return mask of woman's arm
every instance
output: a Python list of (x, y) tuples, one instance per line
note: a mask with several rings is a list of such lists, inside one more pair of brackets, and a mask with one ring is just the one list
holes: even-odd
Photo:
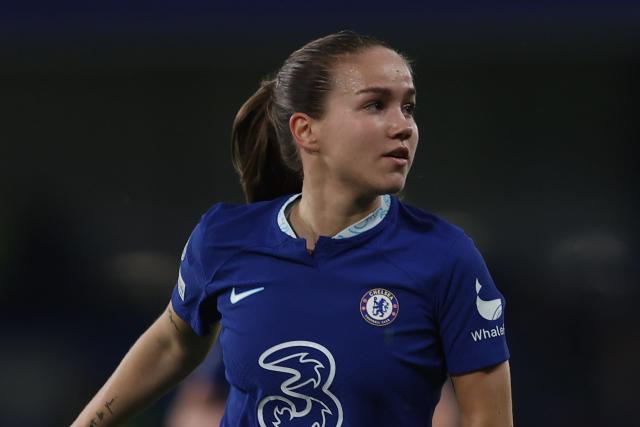
[(452, 382), (461, 413), (463, 427), (512, 427), (513, 423), (510, 376), (510, 370), (508, 361), (489, 368), (474, 372), (457, 376), (452, 376)]
[(183, 378), (201, 362), (211, 347), (215, 334), (212, 333), (205, 337), (201, 337), (195, 334), (189, 325), (176, 315), (170, 303), (165, 311), (137, 341), (125, 356), (110, 378), (89, 403), (74, 422), (71, 427), (98, 427), (115, 426), (127, 419), (159, 397)]

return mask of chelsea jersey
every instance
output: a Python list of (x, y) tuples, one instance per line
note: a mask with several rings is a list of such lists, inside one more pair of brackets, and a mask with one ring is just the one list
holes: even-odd
[(183, 253), (177, 283), (172, 296), (174, 311), (200, 335), (208, 334), (216, 321), (222, 325), (219, 340), (230, 389), (222, 426), (299, 427), (429, 426), (447, 374), (458, 375), (494, 365), (510, 358), (505, 337), (504, 314), (505, 300), (497, 289), (482, 258), (470, 238), (458, 228), (429, 213), (399, 201), (395, 196), (385, 195), (379, 208), (362, 220), (332, 237), (320, 236), (312, 253), (307, 252), (305, 240), (296, 236), (287, 219), (286, 210), (299, 195), (292, 195), (245, 205), (217, 204), (204, 214), (188, 240)]

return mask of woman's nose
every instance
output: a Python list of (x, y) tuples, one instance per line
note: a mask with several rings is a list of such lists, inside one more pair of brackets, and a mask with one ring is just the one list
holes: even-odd
[(398, 139), (402, 141), (408, 140), (412, 135), (413, 133), (413, 129), (409, 126), (403, 126), (393, 133), (392, 138), (394, 139)]
[(412, 136), (413, 132), (413, 128), (411, 125), (411, 120), (401, 111), (398, 113), (394, 113), (391, 119), (389, 127), (389, 133), (391, 138), (396, 139), (403, 141), (408, 139)]

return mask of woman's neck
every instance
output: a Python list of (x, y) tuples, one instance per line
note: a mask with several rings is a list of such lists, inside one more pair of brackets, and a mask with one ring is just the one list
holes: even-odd
[(290, 223), (298, 236), (305, 239), (307, 243), (307, 249), (311, 251), (315, 248), (315, 244), (320, 236), (333, 236), (349, 226), (359, 221), (381, 206), (381, 197), (376, 195), (365, 197), (356, 197), (352, 195), (334, 191), (314, 191), (303, 184), (302, 197), (295, 202), (290, 212)]

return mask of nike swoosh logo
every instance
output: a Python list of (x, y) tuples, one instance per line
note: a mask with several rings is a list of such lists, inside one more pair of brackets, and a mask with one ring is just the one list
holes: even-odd
[(256, 288), (242, 292), (236, 294), (235, 290), (235, 286), (231, 291), (230, 300), (231, 304), (235, 304), (243, 299), (255, 294), (264, 290), (264, 287)]

